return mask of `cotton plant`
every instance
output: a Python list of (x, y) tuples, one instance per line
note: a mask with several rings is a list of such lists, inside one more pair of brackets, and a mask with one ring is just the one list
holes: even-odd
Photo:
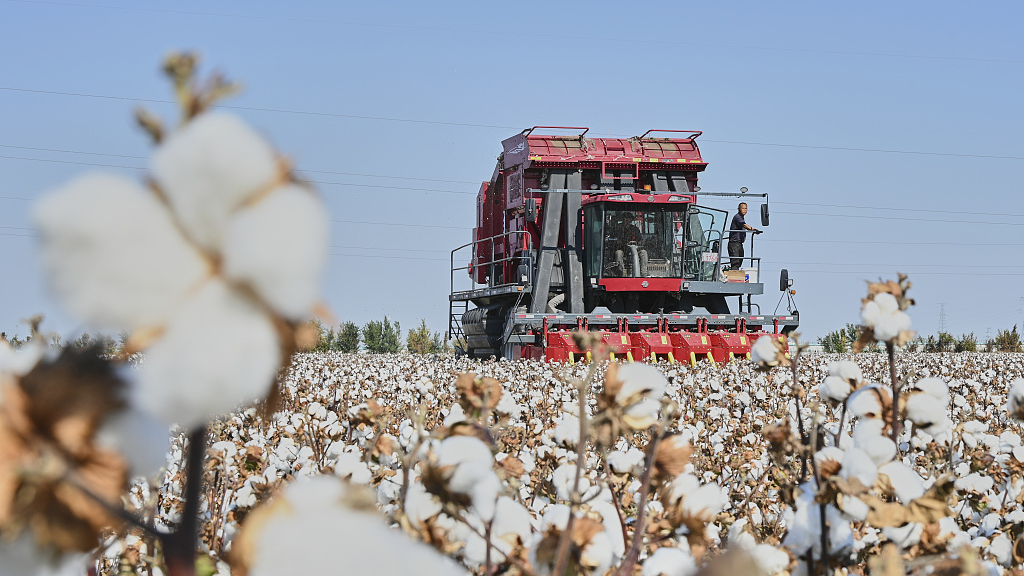
[[(782, 544), (792, 526), (797, 483), (787, 489), (783, 475), (799, 479), (799, 436), (791, 430), (787, 440), (795, 446), (780, 461), (770, 454), (768, 426), (786, 411), (790, 378), (775, 378), (776, 372), (756, 372), (752, 363), (737, 363), (734, 370), (661, 364), (654, 366), (667, 379), (662, 406), (672, 416), (667, 433), (659, 435), (650, 467), (646, 461), (654, 429), (624, 432), (607, 448), (595, 443), (596, 392), (579, 404), (573, 392), (593, 365), (560, 366), (536, 362), (486, 362), (450, 357), (301, 354), (283, 378), (280, 411), (274, 415), (274, 433), (239, 411), (216, 434), (237, 443), (239, 459), (246, 444), (260, 444), (266, 468), (261, 471), (259, 458), (235, 466), (237, 479), (220, 486), (210, 473), (206, 484), (210, 499), (226, 499), (226, 527), (241, 524), (275, 492), (293, 482), (288, 462), (275, 463), (279, 444), (291, 455), (310, 442), (313, 453), (330, 453), (324, 472), (375, 491), (376, 507), (399, 529), (454, 559), (468, 572), (508, 571), (529, 574), (553, 570), (563, 526), (547, 539), (540, 536), (540, 521), (552, 507), (575, 508), (574, 533), (579, 543), (569, 542), (566, 561), (592, 573), (603, 561), (587, 544), (595, 540), (610, 547), (610, 574), (622, 567), (631, 547), (647, 470), (651, 470), (636, 570), (673, 569), (672, 562), (646, 564), (658, 549), (678, 549), (703, 570), (721, 570), (719, 556), (750, 567), (732, 573), (779, 574), (807, 569), (808, 563)], [(1006, 538), (1015, 544), (1024, 510), (1015, 500), (1020, 488), (1012, 424), (1002, 411), (1011, 381), (1024, 373), (1024, 359), (1008, 355), (977, 355), (958, 365), (946, 358), (901, 356), (901, 362), (913, 363), (920, 377), (906, 383), (907, 397), (929, 375), (946, 371), (952, 416), (957, 425), (952, 445), (907, 424), (900, 457), (888, 434), (882, 392), (852, 393), (859, 408), (848, 410), (838, 442), (833, 438), (841, 409), (818, 404), (818, 438), (827, 446), (813, 454), (825, 490), (852, 538), (847, 547), (829, 545), (832, 567), (859, 571), (892, 545), (901, 561), (951, 563), (964, 546), (970, 546), (979, 564), (991, 567), (1002, 561)], [(423, 487), (429, 452), (454, 435), (472, 435), (489, 448), (491, 471), (501, 482), (492, 528), (470, 508), (453, 508)], [(471, 413), (446, 426), (443, 421), (455, 410), (423, 409), (421, 391), (395, 383), (430, 377), (436, 406), (461, 406), (457, 380), (466, 372), (498, 381), (503, 392), (524, 408), (517, 416), (491, 414), (488, 427)], [(900, 520), (899, 525), (875, 527), (866, 522), (874, 497), (905, 510), (919, 510), (928, 499), (960, 502), (950, 509), (958, 514), (930, 522)], [(725, 508), (691, 520), (703, 535), (671, 521), (709, 498), (689, 498), (663, 503), (673, 479), (689, 474), (688, 486), (710, 492), (717, 486)], [(587, 426), (576, 505), (572, 494), (579, 448), (558, 446), (553, 433), (560, 416), (583, 405)], [(315, 425), (316, 402), (337, 416), (341, 429), (365, 427), (360, 437), (303, 435), (294, 417), (302, 414), (305, 425)], [(862, 372), (860, 388), (876, 390), (889, 373), (884, 354), (854, 356)], [(827, 378), (834, 355), (802, 355), (799, 370)], [(960, 483), (944, 498), (931, 498), (928, 491), (951, 465)], [(400, 449), (392, 460), (372, 457), (374, 439), (393, 434)], [(238, 528), (228, 528), (226, 540), (211, 541), (208, 552), (215, 558), (229, 557)], [(804, 383), (808, 396), (803, 410), (809, 433), (815, 431), (814, 379)], [(838, 485), (853, 486), (854, 480), (871, 486), (864, 494), (838, 493)], [(913, 483), (886, 464), (899, 460), (919, 478)], [(378, 408), (349, 410), (364, 403), (369, 390)], [(971, 418), (957, 408), (956, 396), (966, 396)], [(598, 392), (608, 365), (595, 366)], [(976, 406), (984, 409), (987, 422), (973, 420)], [(961, 434), (973, 437), (974, 449), (959, 441)], [(826, 520), (831, 535), (836, 514), (833, 510)], [(203, 532), (222, 525), (210, 517)], [(932, 457), (953, 450), (953, 461)], [(550, 564), (533, 564), (538, 552)], [(904, 513), (882, 507), (876, 514)], [(504, 505), (512, 511), (507, 520), (502, 518)], [(379, 414), (367, 423), (367, 412)], [(267, 484), (254, 481), (261, 473)]]
[[(148, 113), (138, 116), (157, 144), (144, 182), (107, 174), (86, 174), (47, 194), (33, 208), (32, 217), (39, 234), (42, 266), (52, 293), (70, 314), (92, 327), (128, 333), (127, 351), (145, 353), (137, 369), (120, 369), (96, 350), (78, 352), (68, 347), (54, 359), (41, 359), (29, 370), (17, 371), (4, 391), (5, 427), (19, 439), (4, 443), (15, 461), (29, 462), (45, 447), (51, 473), (30, 475), (31, 465), (3, 471), (18, 504), (0, 514), (0, 530), (30, 532), (38, 544), (58, 552), (86, 548), (97, 543), (100, 530), (125, 523), (161, 541), (169, 573), (192, 573), (194, 532), (207, 423), (239, 405), (274, 397), (276, 374), (286, 365), (302, 336), (303, 325), (317, 303), (328, 230), (323, 202), (294, 176), (290, 164), (261, 135), (234, 116), (210, 108), (234, 87), (218, 76), (201, 85), (195, 78), (196, 59), (186, 54), (169, 57), (165, 69), (173, 80), (182, 110), (182, 121), (171, 131)], [(160, 453), (167, 448), (167, 428), (173, 424), (188, 432), (190, 442), (184, 517), (178, 530), (168, 534), (156, 532), (145, 520), (116, 512), (129, 473), (155, 474), (155, 469), (139, 470), (138, 453)], [(44, 504), (53, 492), (61, 506)], [(28, 478), (37, 484), (30, 493), (24, 492)], [(60, 530), (46, 528), (47, 522), (65, 526)]]

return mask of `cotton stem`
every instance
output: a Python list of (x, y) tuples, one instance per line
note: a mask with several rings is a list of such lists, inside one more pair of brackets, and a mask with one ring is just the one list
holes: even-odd
[(899, 452), (899, 444), (898, 439), (902, 429), (902, 423), (900, 420), (899, 410), (900, 388), (897, 376), (894, 345), (892, 342), (886, 342), (886, 347), (889, 363), (889, 368), (892, 391), (892, 425), (891, 438), (897, 448), (897, 452)]
[(198, 536), (200, 499), (202, 486), (207, 428), (203, 426), (189, 433), (189, 445), (186, 468), (185, 504), (181, 525), (177, 531), (164, 538), (164, 552), (169, 576), (195, 576), (196, 545)]

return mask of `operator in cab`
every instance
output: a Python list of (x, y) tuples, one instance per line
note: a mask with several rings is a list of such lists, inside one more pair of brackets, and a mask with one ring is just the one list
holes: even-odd
[(744, 244), (747, 230), (752, 231), (753, 234), (760, 234), (761, 231), (752, 227), (745, 222), (745, 216), (749, 209), (744, 201), (738, 204), (738, 210), (731, 223), (730, 228), (728, 247), (728, 253), (730, 257), (730, 270), (738, 270), (743, 266), (744, 248)]

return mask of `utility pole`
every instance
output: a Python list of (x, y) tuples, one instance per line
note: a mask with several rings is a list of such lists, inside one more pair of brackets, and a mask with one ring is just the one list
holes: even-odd
[(940, 334), (947, 331), (946, 324), (945, 303), (939, 303), (940, 310), (939, 313), (939, 325), (938, 330)]

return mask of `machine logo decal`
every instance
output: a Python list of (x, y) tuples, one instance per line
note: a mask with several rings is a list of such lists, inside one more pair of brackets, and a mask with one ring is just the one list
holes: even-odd
[(525, 142), (521, 142), (514, 147), (514, 148), (509, 151), (509, 154), (516, 154), (521, 152), (525, 150)]

